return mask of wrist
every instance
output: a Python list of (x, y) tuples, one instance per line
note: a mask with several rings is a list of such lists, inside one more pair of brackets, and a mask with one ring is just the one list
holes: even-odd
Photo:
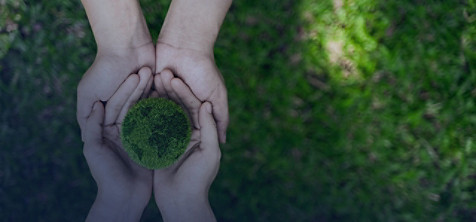
[(212, 210), (207, 197), (205, 195), (195, 198), (182, 198), (168, 199), (162, 202), (156, 199), (156, 202), (158, 206), (164, 221), (215, 221), (215, 217)]
[(208, 53), (212, 51), (216, 39), (225, 16), (231, 4), (232, 0), (201, 0), (197, 1), (179, 0), (173, 0), (171, 4), (160, 33), (158, 41), (171, 45), (176, 48), (192, 49), (193, 50)]
[(202, 54), (212, 54), (215, 42), (216, 37), (209, 33), (205, 34), (191, 34), (195, 32), (190, 30), (186, 33), (184, 32), (180, 33), (180, 31), (176, 32), (175, 30), (168, 30), (164, 27), (161, 31), (157, 40), (157, 44), (164, 44), (169, 46), (175, 49), (192, 50), (198, 52)]
[(167, 55), (168, 57), (175, 58), (182, 58), (182, 59), (191, 57), (196, 58), (209, 59), (214, 60), (213, 48), (208, 49), (202, 48), (201, 49), (195, 48), (177, 46), (161, 40), (160, 38), (157, 42), (156, 49), (156, 56), (158, 57), (161, 55)]
[(142, 203), (142, 201), (127, 199), (123, 199), (116, 196), (98, 194), (95, 201), (92, 206), (88, 215), (86, 221), (139, 221), (144, 210), (147, 204)]
[(97, 50), (97, 54), (105, 54), (123, 56), (142, 56), (143, 49), (149, 49), (151, 48), (154, 52), (154, 44), (148, 30), (143, 30), (138, 32), (131, 36), (127, 37), (121, 34), (122, 38), (114, 40), (115, 39), (111, 39), (111, 41), (101, 41), (96, 38)]
[(215, 63), (214, 55), (212, 50), (206, 51), (200, 51), (188, 49), (181, 48), (177, 48), (169, 44), (161, 42), (157, 42), (156, 49), (156, 72), (160, 72), (166, 68), (170, 69), (175, 74), (181, 78), (185, 78), (184, 73), (192, 73), (189, 71), (184, 71), (180, 68), (189, 67), (185, 70), (190, 70), (190, 68), (198, 70), (205, 69), (210, 72), (209, 74), (213, 74)]
[(128, 49), (135, 48), (148, 43), (148, 42), (152, 42), (149, 31), (138, 0), (104, 0), (100, 1), (90, 0), (81, 0), (85, 9), (97, 44), (98, 50), (109, 50)]

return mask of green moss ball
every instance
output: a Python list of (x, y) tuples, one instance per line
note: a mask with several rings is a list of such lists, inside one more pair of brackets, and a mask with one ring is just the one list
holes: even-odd
[(185, 113), (180, 106), (169, 100), (161, 98), (149, 98), (141, 100), (129, 110), (123, 122), (121, 137), (123, 145), (125, 150), (133, 161), (142, 166), (149, 169), (157, 169), (169, 166), (175, 162), (184, 152), (187, 146), (190, 141), (191, 129), (190, 123)]

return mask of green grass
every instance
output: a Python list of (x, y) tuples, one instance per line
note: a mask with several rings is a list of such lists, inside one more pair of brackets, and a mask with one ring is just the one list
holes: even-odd
[[(476, 136), (476, 4), (475, 0), (457, 1), (345, 1), (318, 1), (308, 0), (262, 1), (242, 0), (235, 1), (223, 25), (215, 50), (217, 63), (224, 76), (229, 91), (230, 123), (227, 145), (222, 146), (223, 156), (219, 173), (210, 191), (210, 200), (218, 221), (476, 221)], [(78, 1), (36, 1), (6, 0), (0, 8), (0, 218), (9, 221), (82, 221), (95, 197), (96, 188), (83, 157), (79, 129), (75, 119), (75, 91), (79, 79), (94, 59), (95, 45), (85, 14)], [(154, 39), (160, 29), (169, 1), (143, 0), (142, 5)], [(144, 214), (143, 221), (154, 221), (161, 215), (152, 203)]]

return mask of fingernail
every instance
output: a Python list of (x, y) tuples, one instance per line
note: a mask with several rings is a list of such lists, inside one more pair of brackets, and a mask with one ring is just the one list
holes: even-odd
[(210, 113), (211, 113), (212, 109), (211, 111), (212, 107), (211, 109), (211, 104), (207, 102), (206, 107), (207, 112)]

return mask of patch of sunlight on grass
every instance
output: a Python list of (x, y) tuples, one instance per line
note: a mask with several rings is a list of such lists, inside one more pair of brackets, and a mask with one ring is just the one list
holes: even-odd
[(378, 40), (372, 36), (369, 24), (373, 24), (377, 22), (379, 27), (386, 27), (389, 22), (382, 18), (376, 18), (373, 11), (376, 6), (377, 2), (372, 0), (364, 1), (346, 1), (336, 0), (325, 2), (314, 3), (308, 0), (305, 0), (301, 9), (301, 15), (303, 20), (309, 22), (306, 32), (307, 40), (310, 45), (317, 45), (321, 47), (312, 47), (309, 51), (309, 56), (318, 59), (324, 59), (329, 61), (330, 65), (327, 70), (329, 77), (337, 83), (345, 85), (361, 83), (374, 74), (376, 65), (376, 60), (372, 58), (372, 53), (378, 49)]

